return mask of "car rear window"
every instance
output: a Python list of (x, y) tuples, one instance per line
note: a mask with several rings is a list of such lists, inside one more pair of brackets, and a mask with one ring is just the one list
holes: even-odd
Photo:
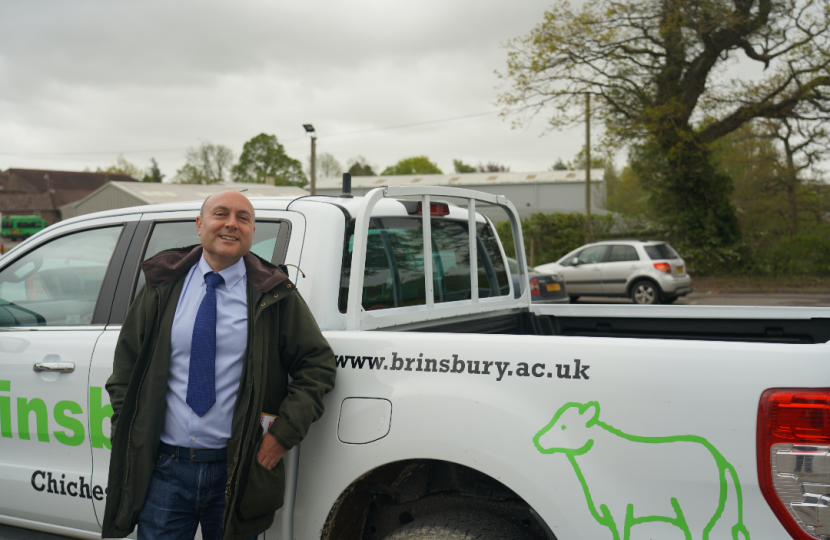
[(668, 244), (656, 244), (658, 245), (644, 246), (646, 252), (652, 260), (675, 259), (680, 257), (675, 250)]
[[(387, 217), (372, 219), (370, 223), (362, 303), (364, 309), (370, 310), (426, 304), (426, 293), (423, 254), (422, 218)], [(471, 295), (468, 222), (432, 218), (433, 280), (434, 302), (438, 303), (469, 299)], [(507, 271), (492, 230), (485, 224), (477, 224), (478, 250), (478, 290), (480, 298), (508, 295), (510, 290)], [(354, 220), (347, 227), (344, 249), (339, 306), (341, 312), (346, 313), (354, 236)]]

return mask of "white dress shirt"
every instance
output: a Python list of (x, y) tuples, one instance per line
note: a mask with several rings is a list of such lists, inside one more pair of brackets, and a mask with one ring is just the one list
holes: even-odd
[(171, 350), (166, 401), (166, 416), (160, 440), (171, 445), (194, 448), (225, 448), (231, 433), (232, 416), (237, 397), (247, 343), (248, 324), (246, 267), (242, 259), (233, 265), (219, 272), (225, 282), (216, 287), (216, 313), (215, 404), (200, 418), (186, 403), (193, 329), (198, 310), (206, 291), (204, 275), (213, 271), (203, 256), (199, 262), (193, 266), (186, 277), (173, 321), (171, 337)]

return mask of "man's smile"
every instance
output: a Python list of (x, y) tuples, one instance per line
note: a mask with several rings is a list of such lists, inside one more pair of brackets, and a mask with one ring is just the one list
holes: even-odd
[(231, 236), (223, 235), (219, 235), (219, 238), (224, 240), (231, 241), (238, 241), (238, 238)]

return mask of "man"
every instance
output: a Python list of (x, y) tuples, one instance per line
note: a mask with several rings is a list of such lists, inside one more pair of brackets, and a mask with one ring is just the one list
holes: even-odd
[[(254, 210), (247, 198), (236, 191), (223, 191), (206, 198), (195, 224), (202, 245), (164, 251), (142, 263), (147, 284), (139, 291), (125, 318), (116, 348), (112, 375), (106, 385), (112, 403), (112, 451), (102, 537), (125, 537), (138, 525), (138, 538), (192, 539), (199, 523), (205, 540), (239, 540), (254, 537), (272, 525), (275, 511), (282, 505), (284, 486), (283, 454), (305, 436), (309, 427), (323, 412), (322, 396), (334, 387), (335, 359), (308, 308), (283, 270), (249, 252), (255, 231)], [(260, 419), (264, 413), (277, 416), (264, 434)]]

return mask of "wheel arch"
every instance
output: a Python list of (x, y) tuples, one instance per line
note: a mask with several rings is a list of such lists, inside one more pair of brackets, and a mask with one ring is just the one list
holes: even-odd
[(376, 467), (357, 478), (342, 491), (330, 509), (321, 532), (321, 540), (379, 540), (415, 519), (450, 509), (462, 511), (479, 511), (495, 513), (521, 527), (535, 540), (556, 540), (551, 528), (527, 501), (500, 481), (483, 472), (459, 463), (437, 459), (420, 459), (416, 458), (390, 462)]

